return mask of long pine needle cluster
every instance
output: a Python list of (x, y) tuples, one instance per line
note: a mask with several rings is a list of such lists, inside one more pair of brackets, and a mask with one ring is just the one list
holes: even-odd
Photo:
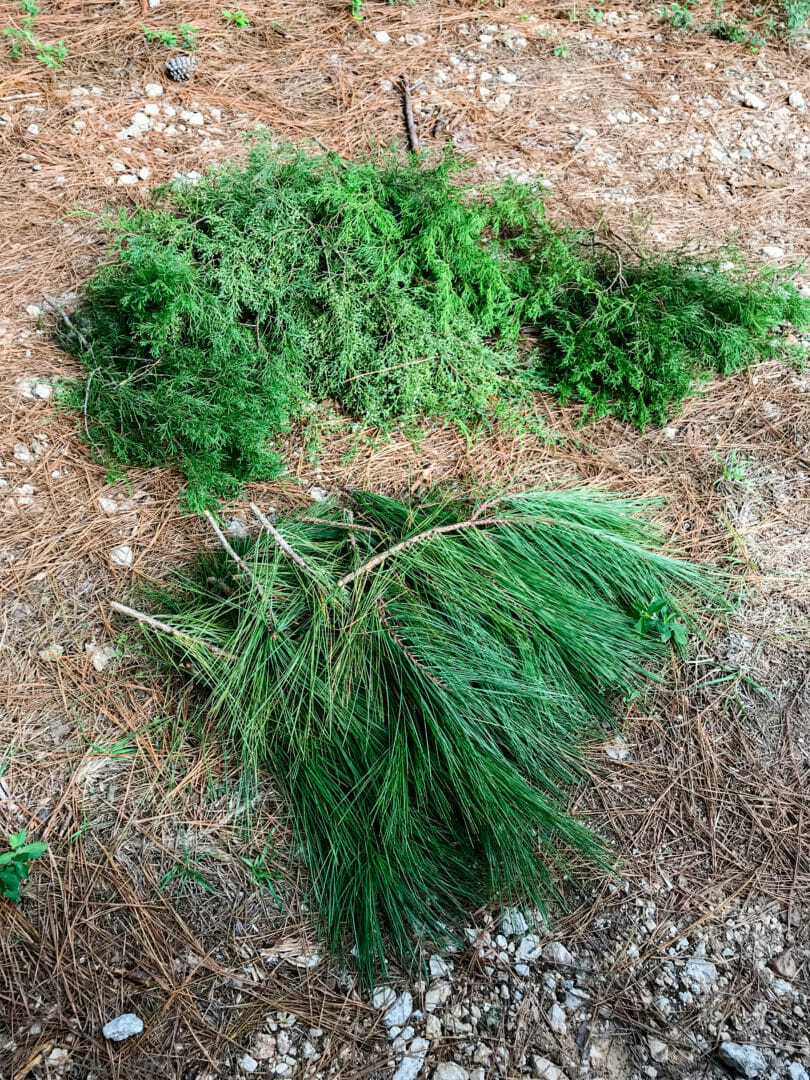
[(171, 667), (204, 690), (208, 709), (240, 754), (247, 780), (268, 769), (285, 794), (291, 825), (308, 874), (310, 898), (330, 947), (338, 955), (354, 945), (357, 965), (368, 980), (384, 966), (387, 947), (407, 961), (425, 938), (443, 941), (470, 908), (495, 898), (544, 905), (572, 856), (605, 859), (603, 843), (565, 810), (569, 790), (582, 774), (581, 741), (659, 673), (670, 646), (654, 611), (689, 621), (690, 604), (712, 597), (716, 587), (704, 570), (667, 554), (644, 504), (586, 491), (540, 492), (492, 500), (476, 508), (445, 498), (416, 504), (356, 491), (349, 504), (319, 503), (317, 517), (298, 512), (263, 528), (257, 536), (205, 551), (171, 591), (159, 595), (157, 618), (142, 616), (145, 634)]

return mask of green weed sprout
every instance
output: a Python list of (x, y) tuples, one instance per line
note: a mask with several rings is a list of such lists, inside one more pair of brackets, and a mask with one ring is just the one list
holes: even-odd
[(8, 834), (9, 850), (0, 854), (0, 897), (4, 897), (16, 903), (21, 899), (21, 885), (28, 876), (31, 861), (43, 855), (48, 849), (48, 845), (40, 841), (26, 843), (26, 831)]

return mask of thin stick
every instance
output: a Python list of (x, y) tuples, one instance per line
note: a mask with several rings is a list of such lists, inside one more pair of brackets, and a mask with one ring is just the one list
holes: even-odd
[(412, 152), (416, 152), (419, 148), (419, 140), (413, 111), (411, 95), (411, 89), (407, 76), (400, 76), (399, 85), (403, 98), (403, 107), (409, 147)]
[(75, 334), (83, 347), (86, 351), (91, 352), (92, 348), (88, 341), (78, 328), (75, 327), (67, 314), (59, 303), (53, 298), (47, 295), (43, 295), (43, 301), (58, 314), (71, 332)]
[(344, 169), (348, 169), (348, 162), (344, 161), (334, 150), (329, 147), (317, 136), (312, 136), (314, 142), (322, 149), (331, 156), (337, 157), (341, 165)]
[(272, 524), (258, 507), (257, 505), (251, 502), (250, 508), (262, 527), (269, 533), (284, 554), (311, 576), (317, 579), (318, 577), (315, 571), (298, 552), (296, 552), (285, 538)]
[(216, 646), (186, 633), (149, 615), (115, 601), (111, 601), (110, 605), (113, 610), (151, 628), (171, 636), (186, 643), (192, 643), (200, 646), (216, 656), (234, 660), (234, 656)]
[(471, 519), (453, 524), (438, 526), (409, 538), (378, 554), (354, 571), (340, 579), (338, 583), (338, 587), (344, 587), (360, 576), (374, 569), (390, 556), (397, 554), (415, 545), (435, 536), (464, 530), (469, 528), (496, 525), (513, 525), (517, 523), (512, 519), (499, 517), (489, 517), (491, 518)]

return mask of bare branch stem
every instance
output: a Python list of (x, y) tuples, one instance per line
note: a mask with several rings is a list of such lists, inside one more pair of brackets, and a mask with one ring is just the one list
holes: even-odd
[(186, 644), (192, 644), (202, 647), (213, 655), (234, 660), (232, 655), (212, 644), (188, 634), (154, 617), (115, 601), (111, 601), (110, 605), (113, 610), (155, 630), (173, 637)]

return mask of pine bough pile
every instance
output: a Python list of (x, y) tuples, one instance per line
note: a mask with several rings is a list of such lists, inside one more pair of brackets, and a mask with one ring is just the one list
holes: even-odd
[(208, 709), (240, 752), (247, 777), (268, 768), (285, 792), (294, 834), (308, 870), (310, 900), (336, 955), (355, 945), (357, 965), (368, 980), (385, 965), (386, 942), (406, 961), (426, 938), (442, 942), (467, 909), (496, 898), (542, 905), (554, 892), (557, 875), (583, 856), (606, 860), (604, 844), (566, 811), (567, 793), (582, 774), (581, 741), (611, 718), (616, 704), (644, 689), (669, 654), (673, 618), (690, 622), (690, 605), (712, 598), (717, 588), (705, 571), (665, 553), (660, 535), (644, 516), (648, 505), (584, 491), (535, 493), (492, 500), (475, 508), (445, 498), (418, 505), (357, 491), (349, 505), (318, 504), (318, 518), (296, 513), (273, 525), (254, 507), (262, 528), (257, 538), (233, 542), (206, 552), (174, 588), (160, 596), (156, 617), (117, 607), (141, 620), (149, 640), (173, 669), (205, 690)]
[(724, 252), (696, 265), (693, 256), (627, 258), (603, 237), (549, 223), (537, 192), (512, 182), (468, 192), (452, 181), (460, 163), (450, 154), (437, 165), (388, 155), (347, 163), (329, 155), (312, 156), (265, 142), (254, 147), (246, 167), (222, 166), (195, 186), (163, 188), (151, 206), (114, 222), (113, 258), (90, 281), (70, 344), (88, 367), (88, 377), (71, 395), (97, 453), (118, 464), (179, 466), (188, 480), (187, 503), (198, 510), (236, 493), (245, 480), (271, 478), (282, 469), (277, 437), (316, 403), (330, 401), (362, 421), (385, 428), (433, 418), (467, 427), (506, 413), (514, 418), (538, 390), (551, 390), (564, 401), (582, 402), (596, 416), (611, 412), (640, 426), (663, 423), (703, 373), (730, 373), (775, 349), (774, 331), (784, 323), (810, 323), (810, 303), (773, 273), (748, 274)]

